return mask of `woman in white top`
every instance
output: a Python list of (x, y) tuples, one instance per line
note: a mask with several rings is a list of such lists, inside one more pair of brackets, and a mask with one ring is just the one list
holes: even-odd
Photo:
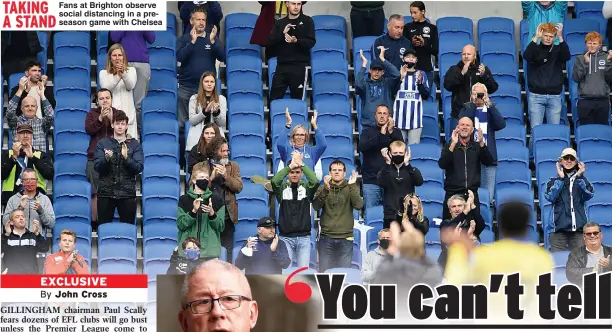
[(133, 90), (136, 85), (137, 79), (137, 75), (136, 70), (132, 67), (128, 67), (127, 59), (124, 48), (119, 44), (114, 44), (109, 49), (107, 59), (106, 68), (100, 71), (99, 78), (101, 88), (105, 88), (111, 90), (113, 95), (112, 102), (112, 107), (124, 111), (128, 117), (128, 133), (132, 138), (139, 139), (137, 127), (136, 112), (133, 95)]
[(226, 98), (222, 95), (219, 95), (216, 88), (216, 81), (215, 74), (211, 72), (206, 72), (202, 75), (200, 85), (198, 89), (198, 93), (193, 95), (190, 99), (189, 104), (189, 118), (190, 126), (186, 146), (186, 150), (191, 150), (192, 147), (197, 144), (201, 136), (204, 125), (210, 123), (214, 123), (219, 127), (221, 136), (225, 137), (224, 132), (227, 128), (226, 124), (227, 104)]

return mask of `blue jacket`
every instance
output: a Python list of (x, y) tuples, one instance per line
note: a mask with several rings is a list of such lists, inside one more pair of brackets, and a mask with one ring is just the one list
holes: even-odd
[(550, 179), (546, 185), (545, 198), (553, 204), (551, 220), (543, 225), (545, 231), (556, 232), (562, 231), (569, 232), (582, 232), (583, 227), (587, 223), (586, 208), (586, 202), (594, 196), (594, 188), (588, 180), (583, 175), (577, 176), (575, 172), (566, 175), (562, 178), (557, 176)]
[(202, 37), (198, 37), (194, 45), (191, 41), (191, 35), (188, 33), (181, 36), (177, 41), (177, 49), (176, 58), (181, 64), (178, 80), (180, 85), (191, 90), (197, 90), (200, 83), (201, 75), (205, 72), (212, 72), (216, 74), (216, 69), (215, 65), (217, 60), (225, 63), (225, 53), (218, 36), (215, 39), (215, 43), (211, 45), (208, 32)]
[(307, 143), (303, 148), (296, 149), (291, 143), (289, 138), (290, 130), (284, 127), (277, 141), (277, 147), (280, 156), (285, 165), (289, 165), (292, 157), (292, 151), (297, 150), (303, 154), (303, 161), (311, 170), (315, 170), (315, 167), (320, 158), (327, 148), (327, 143), (324, 135), (318, 127), (315, 131), (315, 139), (317, 144), (313, 146), (311, 143)]
[(245, 269), (245, 274), (281, 274), (283, 269), (288, 268), (291, 262), (288, 251), (284, 241), (279, 238), (276, 251), (272, 252), (270, 248), (273, 240), (265, 241), (259, 240), (256, 245), (256, 249), (251, 257), (246, 256), (240, 251), (236, 259), (235, 264), (239, 269)]
[[(531, 40), (535, 35), (537, 28), (540, 24), (549, 22), (554, 24), (563, 23), (567, 12), (568, 1), (551, 1), (547, 6), (543, 6), (537, 1), (523, 1), (521, 2), (524, 15), (528, 20), (529, 26), (529, 40)], [(555, 38), (554, 44), (556, 45), (560, 44), (558, 38)]]
[(379, 105), (383, 104), (387, 106), (391, 112), (393, 105), (393, 96), (399, 87), (400, 73), (389, 61), (384, 61), (383, 64), (385, 72), (383, 77), (379, 80), (373, 81), (366, 72), (366, 68), (362, 67), (358, 74), (355, 84), (356, 94), (360, 96), (362, 105), (361, 111), (360, 122), (363, 127), (368, 126), (376, 126), (375, 115), (376, 109)]
[(386, 47), (385, 55), (385, 59), (393, 64), (398, 71), (403, 64), (403, 55), (406, 50), (413, 49), (412, 44), (410, 40), (403, 36), (396, 40), (390, 37), (388, 33), (387, 33), (377, 38), (372, 46), (371, 55), (371, 60), (378, 59), (380, 55), (380, 51), (377, 47), (382, 46)]
[[(495, 132), (505, 128), (506, 126), (506, 121), (493, 103), (487, 109), (487, 146), (489, 151), (493, 158), (493, 165), (497, 165), (497, 158), (496, 143)], [(469, 117), (473, 122), (477, 108), (477, 105), (473, 103), (467, 103), (462, 110), (459, 115), (459, 120), (463, 117)]]

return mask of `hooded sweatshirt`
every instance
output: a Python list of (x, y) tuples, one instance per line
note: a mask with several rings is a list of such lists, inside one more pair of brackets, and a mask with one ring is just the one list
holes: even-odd
[(375, 115), (376, 109), (379, 105), (384, 104), (391, 110), (393, 106), (393, 96), (399, 86), (400, 77), (400, 73), (390, 61), (382, 61), (385, 73), (379, 80), (373, 80), (366, 71), (367, 68), (363, 67), (360, 69), (355, 82), (355, 87), (356, 93), (361, 99), (362, 106), (361, 110), (360, 123), (363, 127), (368, 126), (376, 126)]
[(609, 98), (610, 90), (610, 83), (612, 80), (612, 62), (608, 61), (607, 58), (608, 54), (605, 52), (600, 50), (596, 54), (588, 54), (589, 60), (588, 64), (585, 60), (584, 55), (577, 56), (574, 65), (572, 77), (573, 80), (578, 83), (578, 89), (579, 99), (602, 99)]
[(528, 45), (523, 53), (523, 57), (527, 62), (528, 85), (529, 91), (536, 94), (549, 95), (559, 95), (563, 87), (565, 76), (563, 72), (563, 64), (570, 60), (571, 56), (568, 44), (564, 41), (558, 45), (552, 45), (548, 46), (543, 44), (538, 44), (531, 41)]
[(341, 184), (336, 184), (331, 181), (329, 189), (324, 185), (319, 188), (315, 196), (313, 203), (313, 208), (318, 211), (323, 209), (320, 219), (321, 229), (321, 234), (333, 238), (347, 238), (353, 236), (354, 220), (353, 209), (360, 210), (363, 206), (363, 199), (360, 195), (359, 188), (356, 183), (349, 185), (347, 180), (342, 180)]

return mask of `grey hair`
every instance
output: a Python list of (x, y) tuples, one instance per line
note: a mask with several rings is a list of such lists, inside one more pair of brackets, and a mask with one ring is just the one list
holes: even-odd
[(479, 83), (475, 83), (472, 87), (471, 92), (473, 93), (476, 87), (482, 87), (484, 89), (485, 93), (488, 93), (488, 89), (487, 89), (486, 85), (482, 84), (484, 83), (477, 82)]
[(402, 16), (398, 14), (392, 14), (389, 18), (389, 20), (387, 21), (391, 22), (393, 20), (398, 20), (402, 21), (404, 20), (403, 16)]
[(466, 201), (463, 196), (459, 194), (456, 194), (452, 196), (447, 200), (447, 205), (450, 209), (451, 202), (455, 200), (459, 200), (463, 202), (465, 205)]
[(598, 223), (594, 222), (588, 222), (584, 225), (583, 229), (583, 233), (586, 228), (597, 227), (599, 232), (601, 232), (601, 227)]

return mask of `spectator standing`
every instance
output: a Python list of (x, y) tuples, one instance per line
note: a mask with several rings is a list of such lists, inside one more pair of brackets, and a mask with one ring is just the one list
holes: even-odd
[(352, 39), (365, 36), (379, 36), (383, 34), (384, 30), (385, 13), (384, 12), (384, 1), (351, 1), (350, 21), (352, 33)]
[(70, 230), (62, 230), (59, 239), (59, 251), (47, 256), (44, 267), (46, 274), (56, 275), (61, 274), (89, 274), (89, 269), (87, 263), (83, 257), (75, 249), (77, 238), (76, 233)]
[(191, 172), (194, 166), (198, 163), (207, 161), (209, 157), (207, 154), (207, 145), (211, 142), (213, 138), (218, 137), (224, 137), (224, 134), (220, 131), (218, 126), (213, 123), (207, 123), (203, 128), (199, 141), (191, 149), (188, 156), (188, 173), (192, 173)]
[[(41, 118), (45, 115), (43, 114), (44, 104), (43, 106), (38, 92), (39, 88), (39, 82), (41, 82), (44, 87), (49, 79), (46, 75), (42, 75), (42, 65), (37, 61), (31, 61), (26, 64), (25, 75), (28, 79), (26, 88), (23, 83), (11, 88), (9, 96), (12, 99), (20, 88), (24, 88), (23, 90), (25, 94), (22, 93), (17, 106), (17, 116), (22, 115), (21, 104), (25, 97), (29, 96), (36, 99), (37, 109), (36, 117)], [(54, 97), (53, 88), (49, 89), (44, 89), (44, 95), (54, 109), (56, 106), (56, 102)]]
[(612, 247), (602, 245), (603, 235), (600, 225), (594, 222), (587, 222), (583, 228), (584, 246), (574, 248), (569, 255), (566, 267), (566, 276), (569, 281), (573, 283), (582, 286), (582, 275), (593, 273), (601, 273), (612, 272), (612, 265), (610, 261), (612, 253)]
[(433, 86), (434, 78), (434, 74), (433, 57), (437, 57), (439, 47), (438, 32), (436, 25), (428, 22), (425, 16), (425, 4), (421, 1), (415, 1), (410, 4), (410, 11), (413, 21), (405, 24), (403, 32), (404, 37), (411, 41), (412, 47), (415, 51), (415, 55), (418, 60), (415, 68), (426, 73), (428, 85), (429, 87)]
[(129, 119), (124, 111), (115, 111), (113, 117), (113, 136), (101, 139), (97, 144), (94, 156), (94, 169), (99, 173), (98, 204), (98, 224), (112, 222), (115, 209), (117, 209), (120, 222), (135, 224), (137, 206), (136, 201), (136, 176), (144, 170), (144, 156), (140, 143), (135, 139), (128, 136), (127, 131)]
[(47, 252), (49, 248), (46, 238), (40, 232), (40, 225), (38, 221), (34, 220), (31, 231), (25, 227), (26, 223), (24, 212), (20, 210), (16, 210), (11, 213), (10, 219), (5, 225), (2, 233), (1, 242), (1, 247), (3, 255), (2, 274), (39, 274), (37, 255), (38, 252)]
[(481, 167), (481, 187), (486, 188), (489, 192), (489, 201), (493, 202), (494, 196), (495, 182), (497, 163), (497, 156), (495, 132), (506, 128), (506, 121), (493, 103), (489, 99), (486, 86), (481, 83), (475, 83), (472, 88), (471, 102), (466, 104), (460, 113), (459, 118), (468, 117), (474, 124), (475, 133), (474, 138), (474, 142), (479, 142), (479, 132), (482, 131), (482, 138), (493, 160), (492, 165), (488, 166), (483, 164)]
[(192, 95), (189, 102), (189, 118), (190, 126), (187, 141), (186, 149), (191, 150), (197, 143), (202, 134), (204, 126), (209, 123), (215, 123), (219, 128), (220, 132), (224, 133), (227, 128), (226, 119), (228, 108), (226, 98), (218, 93), (216, 87), (216, 79), (214, 73), (210, 72), (205, 72), (202, 76), (197, 94)]
[(210, 33), (213, 27), (219, 27), (224, 15), (223, 14), (221, 4), (217, 1), (181, 1), (182, 3), (179, 7), (180, 17), (183, 24), (182, 35), (189, 34), (192, 28), (191, 15), (194, 10), (202, 11), (206, 14), (208, 23), (205, 28), (206, 32)]
[(175, 248), (170, 259), (171, 263), (166, 274), (180, 274), (184, 275), (188, 274), (197, 266), (207, 260), (200, 257), (201, 246), (199, 240), (194, 237), (188, 237), (182, 242), (181, 246), (184, 254), (183, 256), (179, 255), (179, 247)]
[(360, 135), (357, 149), (361, 154), (362, 170), (363, 196), (366, 209), (383, 204), (383, 189), (379, 186), (377, 177), (380, 170), (386, 166), (386, 158), (381, 153), (381, 149), (388, 148), (392, 141), (402, 141), (403, 139), (400, 130), (394, 127), (394, 122), (389, 116), (389, 108), (383, 104), (377, 107), (375, 115), (376, 126), (369, 126), (364, 128)]
[[(133, 89), (133, 99), (135, 106), (135, 112), (137, 123), (137, 130), (140, 134), (142, 125), (141, 106), (142, 101), (146, 96), (148, 91), (151, 75), (151, 68), (149, 62), (149, 55), (147, 45), (155, 43), (155, 33), (152, 31), (111, 31), (109, 34), (109, 39), (114, 42), (121, 44), (125, 51), (125, 56), (127, 60), (127, 68), (134, 68), (136, 73), (136, 83)], [(125, 111), (125, 107), (121, 109)]]
[(4, 78), (8, 78), (12, 74), (22, 72), (27, 69), (27, 64), (33, 61), (37, 61), (37, 53), (44, 51), (36, 31), (2, 31), (1, 38), (1, 56), (2, 60), (1, 65)]
[[(371, 57), (372, 62), (380, 57), (390, 62), (398, 72), (402, 64), (402, 60), (405, 50), (412, 49), (412, 43), (403, 35), (404, 31), (404, 17), (398, 14), (394, 14), (389, 17), (387, 26), (388, 32), (385, 34), (377, 38), (372, 46)], [(381, 57), (381, 52), (384, 48), (384, 53)]]
[[(567, 13), (568, 1), (521, 1), (524, 16), (528, 19), (529, 27), (529, 38), (533, 38), (536, 34), (540, 24), (545, 23), (559, 24), (564, 22)], [(561, 42), (555, 39), (554, 44), (557, 45)]]
[[(453, 131), (451, 135), (451, 142), (443, 148), (440, 158), (438, 162), (439, 167), (445, 171), (445, 179), (444, 188), (446, 193), (444, 201), (446, 202), (452, 196), (458, 194), (467, 196), (468, 192), (472, 191), (475, 197), (475, 202), (479, 202), (478, 193), (478, 189), (481, 183), (481, 165), (492, 166), (494, 161), (493, 157), (490, 152), (485, 143), (483, 130), (479, 128), (477, 142), (473, 139), (474, 127), (472, 120), (468, 117), (464, 117), (459, 120), (458, 126)], [(450, 215), (447, 204), (443, 207), (443, 219), (448, 219)], [(480, 204), (476, 204), (476, 214), (480, 216)]]
[[(29, 95), (24, 97), (24, 93), (30, 84), (31, 80), (26, 77), (22, 77), (19, 82), (17, 91), (9, 101), (6, 115), (7, 121), (9, 125), (9, 129), (15, 133), (16, 128), (21, 124), (27, 123), (31, 125), (33, 130), (32, 144), (35, 149), (43, 151), (47, 151), (47, 136), (54, 121), (54, 111), (52, 106), (46, 97), (45, 91), (47, 90), (43, 81), (39, 81), (36, 91), (38, 95), (38, 99)], [(38, 109), (37, 99), (43, 107), (44, 117), (37, 117)], [(21, 115), (17, 116), (17, 107), (21, 103)], [(19, 140), (15, 134), (13, 141), (8, 143), (15, 143)]]
[(583, 229), (588, 220), (586, 213), (586, 202), (594, 196), (594, 188), (584, 174), (586, 167), (584, 163), (578, 161), (577, 155), (575, 150), (571, 148), (566, 148), (562, 152), (556, 165), (557, 176), (551, 178), (546, 185), (545, 198), (554, 205), (551, 210), (551, 220), (545, 225), (545, 233), (550, 232), (549, 242), (553, 252), (571, 250), (584, 246)]
[[(353, 253), (354, 229), (354, 219), (353, 210), (360, 210), (363, 206), (363, 200), (359, 192), (359, 188), (356, 183), (358, 173), (353, 171), (348, 181), (345, 180), (346, 172), (346, 166), (342, 161), (336, 160), (329, 165), (329, 173), (324, 179), (324, 185), (317, 190), (313, 203), (314, 211), (322, 211), (320, 218), (321, 231), (318, 237), (319, 272), (323, 273), (332, 268), (351, 268)], [(315, 226), (317, 233), (319, 228)]]
[(384, 105), (390, 109), (393, 104), (393, 96), (398, 87), (400, 79), (400, 73), (390, 62), (385, 59), (386, 50), (381, 45), (380, 59), (374, 59), (371, 64), (369, 70), (369, 75), (366, 75), (366, 71), (368, 62), (360, 49), (360, 55), (362, 62), (362, 67), (357, 76), (355, 83), (355, 92), (361, 99), (361, 114), (359, 120), (359, 124), (363, 127), (375, 125), (374, 117), (377, 109), (380, 105)]
[(127, 58), (124, 48), (119, 44), (114, 44), (109, 49), (107, 59), (106, 68), (100, 71), (99, 77), (101, 88), (109, 89), (113, 94), (113, 107), (123, 111), (128, 117), (128, 129), (127, 134), (132, 138), (139, 140), (137, 122), (136, 120), (137, 116), (134, 101), (134, 96), (133, 91), (137, 83), (137, 73), (134, 67), (128, 66)]
[(428, 233), (429, 229), (429, 225), (430, 221), (424, 214), (423, 209), (422, 202), (419, 196), (415, 193), (410, 193), (401, 198), (397, 215), (396, 220), (400, 225), (404, 225), (404, 221), (410, 222), (414, 228), (420, 231), (424, 236)]
[(21, 191), (23, 187), (23, 179), (24, 171), (29, 168), (34, 170), (36, 173), (38, 191), (43, 194), (46, 194), (46, 186), (47, 180), (52, 180), (54, 173), (53, 162), (50, 156), (45, 152), (35, 149), (32, 144), (33, 129), (31, 125), (26, 122), (17, 126), (16, 133), (17, 141), (12, 144), (12, 148), (6, 152), (2, 152), (2, 166), (1, 170), (2, 184), (2, 205), (6, 205), (10, 197)]
[(612, 2), (610, 1), (604, 1), (603, 4), (602, 11), (603, 17), (607, 19), (606, 28), (606, 35), (608, 48), (610, 49), (612, 44)]
[(249, 237), (247, 242), (238, 255), (235, 264), (239, 269), (244, 269), (246, 274), (281, 274), (283, 269), (288, 268), (292, 262), (286, 245), (284, 241), (280, 240), (278, 234), (276, 234), (276, 223), (271, 217), (262, 217), (257, 224), (257, 236)]
[[(221, 249), (220, 234), (224, 231), (225, 210), (223, 206), (222, 198), (215, 195), (209, 188), (209, 167), (207, 163), (202, 163), (195, 166), (190, 181), (190, 187), (186, 194), (182, 195), (179, 200), (177, 220), (178, 232), (178, 240), (182, 243), (188, 238), (192, 237), (197, 239), (201, 243), (200, 256), (203, 260), (208, 260), (220, 257)], [(179, 248), (179, 256), (185, 256), (184, 248)]]
[(386, 228), (378, 232), (378, 235), (377, 239), (378, 245), (375, 250), (369, 251), (366, 255), (364, 259), (362, 268), (361, 273), (362, 279), (364, 283), (371, 283), (376, 274), (377, 269), (383, 261), (387, 255), (387, 248), (389, 247), (390, 241), (391, 236), (390, 229)]
[[(311, 203), (318, 188), (319, 182), (314, 172), (304, 163), (302, 154), (295, 150), (292, 154), (292, 160), (286, 167), (275, 174), (271, 181), (271, 185), (275, 197), (280, 206), (279, 211), (279, 231), (280, 239), (284, 241), (287, 246), (292, 262), (299, 267), (308, 267), (310, 259), (310, 237), (313, 226), (312, 227)], [(301, 180), (303, 174), (305, 175), (306, 181)], [(284, 181), (287, 176), (288, 180)]]
[(597, 32), (591, 32), (586, 35), (585, 40), (587, 50), (585, 54), (576, 57), (572, 74), (572, 78), (578, 85), (578, 101), (577, 108), (580, 125), (591, 124), (598, 124), (609, 125), (610, 117), (610, 87), (612, 84), (612, 50), (607, 54), (601, 50), (602, 42), (602, 36)]
[[(469, 102), (471, 98), (471, 90), (473, 85), (480, 82), (486, 86), (488, 93), (492, 94), (496, 92), (498, 88), (498, 84), (492, 75), (490, 69), (480, 62), (476, 55), (476, 48), (472, 45), (465, 45), (462, 51), (462, 58), (457, 64), (450, 67), (444, 77), (444, 88), (452, 93), (452, 106), (451, 118), (457, 119), (465, 103)], [(454, 121), (451, 121), (451, 128), (454, 127)]]
[(419, 144), (423, 126), (423, 100), (427, 100), (430, 96), (429, 89), (429, 84), (425, 77), (425, 72), (414, 69), (418, 62), (415, 51), (411, 50), (405, 50), (403, 58), (403, 64), (400, 70), (400, 77), (401, 79), (399, 89), (395, 98), (394, 107), (394, 118), (398, 126), (401, 130), (404, 140), (408, 144)]
[(282, 99), (285, 95), (287, 88), (289, 88), (292, 99), (303, 99), (306, 86), (305, 70), (310, 64), (310, 50), (316, 43), (314, 23), (312, 17), (302, 14), (302, 1), (285, 1), (288, 12), (287, 16), (276, 21), (268, 40), (268, 46), (274, 48), (277, 52), (277, 66), (271, 83), (269, 100), (272, 101), (278, 99)]
[(382, 188), (384, 195), (384, 223), (383, 228), (389, 228), (392, 221), (396, 219), (397, 214), (404, 197), (409, 194), (415, 192), (416, 187), (423, 185), (423, 178), (418, 168), (410, 166), (411, 153), (409, 148), (407, 149), (403, 141), (395, 141), (390, 144), (389, 148), (383, 148), (381, 152), (386, 161), (386, 165), (379, 172), (377, 176), (378, 185)]

